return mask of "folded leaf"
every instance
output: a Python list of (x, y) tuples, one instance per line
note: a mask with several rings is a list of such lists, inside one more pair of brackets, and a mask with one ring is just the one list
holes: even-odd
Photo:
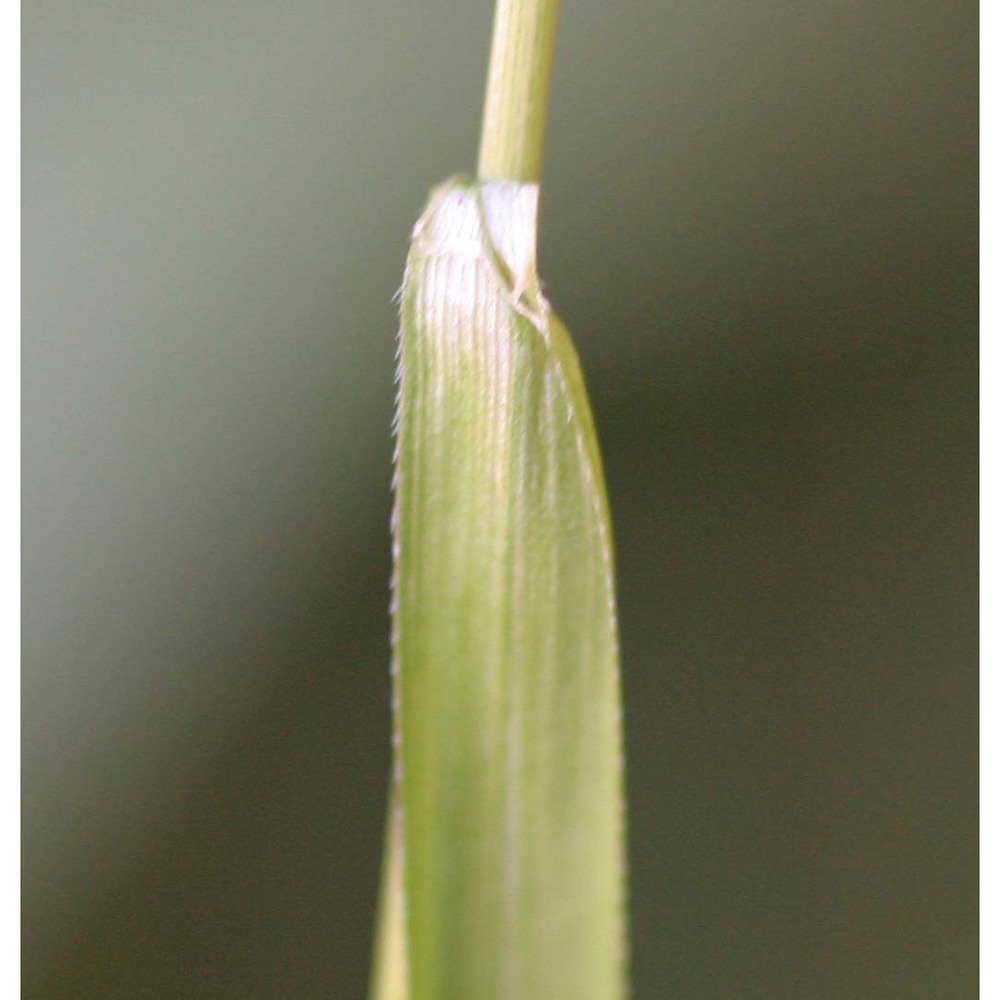
[(616, 1000), (626, 993), (623, 763), (611, 532), (598, 447), (580, 370), (569, 336), (543, 297), (535, 268), (538, 185), (453, 179), (436, 191), (414, 231), (402, 292), (395, 479), (393, 616), (394, 632), (395, 775), (375, 995), (382, 1000)]

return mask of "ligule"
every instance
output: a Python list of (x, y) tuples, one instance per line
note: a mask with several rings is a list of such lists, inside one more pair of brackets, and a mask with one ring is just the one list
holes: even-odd
[(610, 524), (596, 437), (576, 356), (567, 333), (542, 296), (535, 266), (538, 185), (453, 179), (436, 191), (414, 231), (401, 297), (400, 370), (395, 467), (393, 618), (395, 734), (393, 802), (381, 907), (376, 1000), (559, 1000), (616, 1000), (625, 994), (625, 887), (620, 697)]

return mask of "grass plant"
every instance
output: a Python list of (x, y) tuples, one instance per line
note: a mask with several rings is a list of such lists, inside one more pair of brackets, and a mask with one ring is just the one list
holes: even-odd
[(542, 293), (535, 262), (541, 167), (558, 4), (552, 0), (499, 0), (496, 11), (477, 178), (453, 178), (436, 189), (414, 230), (401, 295), (393, 527), (394, 762), (372, 986), (372, 1000), (622, 1000), (627, 990), (626, 887), (622, 734), (611, 528), (598, 444), (579, 364), (569, 336)]

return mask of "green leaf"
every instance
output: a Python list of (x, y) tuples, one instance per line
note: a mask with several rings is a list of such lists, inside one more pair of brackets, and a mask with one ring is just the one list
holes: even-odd
[(395, 772), (375, 989), (377, 1000), (618, 1000), (626, 991), (623, 757), (610, 522), (598, 447), (580, 369), (569, 336), (542, 295), (535, 267), (538, 185), (453, 179), (437, 190), (415, 229), (401, 295), (400, 376), (395, 477), (393, 614), (394, 638)]

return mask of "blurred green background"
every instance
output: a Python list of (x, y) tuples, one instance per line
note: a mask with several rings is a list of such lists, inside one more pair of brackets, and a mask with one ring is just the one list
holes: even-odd
[[(348, 998), (365, 991), (389, 758), (388, 529), (395, 309), (409, 232), (432, 185), (474, 165), (491, 14), (489, 2), (38, 2), (23, 7), (23, 996), (31, 998)], [(840, 999), (975, 997), (977, 945), (977, 9), (965, 0), (566, 2), (563, 8), (547, 157), (541, 261), (550, 296), (578, 340), (604, 450), (617, 535), (629, 768), (635, 997)]]

